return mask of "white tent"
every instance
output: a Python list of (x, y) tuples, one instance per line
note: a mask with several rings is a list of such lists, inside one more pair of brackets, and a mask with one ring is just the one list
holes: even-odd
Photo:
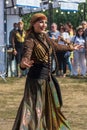
[(1, 24), (0, 31), (0, 76), (4, 79), (5, 79), (4, 77), (5, 75), (5, 71), (6, 73), (5, 68), (5, 49), (4, 36), (4, 23), (3, 25), (4, 21), (4, 4), (3, 0), (0, 0), (0, 26)]

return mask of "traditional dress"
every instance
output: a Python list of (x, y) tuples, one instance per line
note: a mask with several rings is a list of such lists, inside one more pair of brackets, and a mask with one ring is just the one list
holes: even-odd
[(34, 60), (34, 64), (33, 65), (30, 69), (27, 78), (25, 88), (24, 96), (20, 105), (15, 121), (14, 125), (12, 130), (70, 130), (70, 128), (66, 119), (62, 113), (61, 111), (61, 107), (62, 103), (61, 94), (58, 83), (54, 76), (51, 74), (50, 67), (50, 58), (53, 51), (54, 53), (54, 50), (59, 51), (66, 50), (64, 51), (71, 50), (72, 50), (73, 47), (68, 46), (60, 45), (56, 43), (53, 44), (52, 40), (51, 40), (44, 34), (42, 35), (34, 33), (31, 33), (25, 43), (24, 48), (24, 53), (22, 59), (26, 58), (30, 60)]

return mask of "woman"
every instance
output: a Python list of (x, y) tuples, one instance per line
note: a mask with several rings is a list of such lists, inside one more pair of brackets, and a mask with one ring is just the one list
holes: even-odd
[[(65, 27), (66, 33), (67, 31), (70, 37), (70, 40), (72, 38), (75, 32), (75, 31), (71, 23), (69, 22), (68, 21), (65, 25)], [(67, 64), (70, 72), (70, 76), (72, 76), (72, 71), (73, 59), (73, 50), (70, 55), (67, 59)]]
[[(67, 60), (68, 58), (66, 54), (70, 51), (61, 51), (63, 52), (58, 52), (56, 53), (58, 58), (59, 70), (58, 69), (59, 73), (60, 78), (61, 76), (66, 77), (66, 70)], [(58, 39), (59, 39), (58, 45), (59, 44), (63, 45), (66, 44), (61, 38), (61, 37), (65, 40), (69, 42), (70, 42), (70, 38), (68, 33), (66, 32), (65, 31), (64, 25), (62, 23), (59, 27), (60, 35)]]
[[(73, 53), (74, 58), (73, 69), (73, 74), (74, 76), (78, 76), (79, 74), (83, 76), (86, 76), (86, 64), (85, 49), (85, 43), (86, 45), (85, 40), (83, 33), (83, 28), (84, 27), (81, 26), (77, 27), (76, 34), (74, 37), (73, 36), (71, 40), (74, 44), (83, 45), (83, 48), (82, 48), (78, 50), (74, 50), (74, 55)], [(81, 71), (78, 71), (79, 70)]]
[[(50, 68), (50, 58), (53, 50), (55, 56), (55, 54), (54, 50), (56, 49), (56, 51), (69, 50), (73, 50), (74, 48), (73, 46), (69, 46), (59, 45), (56, 43), (53, 44), (53, 41), (47, 37), (45, 33), (44, 33), (47, 26), (47, 18), (44, 14), (40, 13), (35, 13), (31, 18), (30, 24), (30, 28), (29, 28), (26, 41), (24, 47), (24, 51), (21, 63), (20, 65), (22, 69), (28, 68), (29, 67), (30, 69), (27, 78), (25, 88), (24, 96), (19, 108), (17, 116), (14, 123), (13, 130), (59, 130), (66, 130), (70, 129), (69, 127), (66, 119), (61, 112), (61, 104), (62, 106), (61, 96), (58, 84), (56, 81), (56, 79), (51, 75)], [(75, 49), (77, 48), (76, 46)]]

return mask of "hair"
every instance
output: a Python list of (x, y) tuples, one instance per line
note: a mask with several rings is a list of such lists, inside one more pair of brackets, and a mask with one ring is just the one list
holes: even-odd
[(22, 24), (23, 25), (24, 25), (23, 21), (19, 21), (21, 22), (18, 22), (18, 25)]
[(87, 22), (86, 21), (82, 21), (83, 22), (80, 24), (84, 25), (82, 24), (87, 24)]
[[(80, 37), (79, 33), (78, 33), (81, 29), (83, 32), (83, 29), (80, 25), (78, 28), (77, 26), (76, 32), (76, 36), (79, 37)], [(82, 34), (83, 39), (84, 37), (84, 35)]]
[(13, 23), (14, 28), (17, 24), (18, 26), (18, 23)]
[(51, 26), (55, 25), (56, 26), (58, 25), (56, 23), (52, 23)]
[(62, 24), (60, 25), (59, 26), (59, 32), (61, 28), (62, 27), (65, 32), (65, 28), (63, 24)]
[(34, 27), (33, 26), (36, 22), (44, 19), (45, 20), (47, 20), (47, 18), (45, 14), (41, 13), (36, 13), (34, 14), (33, 14), (30, 21), (30, 25), (28, 30), (26, 31), (27, 35), (27, 36), (32, 32), (34, 31)]
[(32, 16), (30, 21), (30, 25), (32, 25), (36, 22), (43, 19), (47, 20), (47, 18), (45, 14), (41, 13), (37, 13), (33, 15)]
[(65, 23), (67, 24), (69, 28), (73, 28), (73, 25), (69, 22)]

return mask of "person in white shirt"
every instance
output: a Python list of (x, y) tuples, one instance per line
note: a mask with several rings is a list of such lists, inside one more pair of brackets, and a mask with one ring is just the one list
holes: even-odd
[[(48, 36), (52, 39), (58, 39), (58, 38), (60, 34), (59, 29), (58, 31), (58, 27), (56, 23), (52, 23), (51, 26), (51, 30), (47, 32)], [(56, 67), (55, 60), (54, 61), (54, 56), (52, 54), (52, 68), (51, 66), (52, 70), (53, 71), (54, 71)], [(58, 73), (58, 69), (57, 72), (55, 73)]]
[[(59, 67), (59, 76), (67, 77), (66, 76), (66, 67), (68, 59), (68, 57), (65, 57), (65, 54), (68, 53), (64, 51), (62, 52), (58, 52), (57, 55)], [(64, 45), (65, 43), (61, 38), (61, 37), (65, 40), (69, 42), (70, 42), (70, 37), (67, 31), (66, 33), (65, 30), (64, 25), (60, 25), (59, 29), (60, 33), (60, 35), (59, 39), (60, 39), (58, 43), (59, 44), (60, 44)]]
[(49, 37), (52, 38), (57, 39), (59, 35), (60, 34), (58, 28), (57, 30), (58, 27), (56, 23), (52, 23), (51, 28), (50, 32), (49, 30), (48, 33)]
[(79, 26), (76, 31), (76, 35), (73, 37), (72, 37), (71, 41), (73, 42), (74, 40), (74, 44), (78, 45), (76, 44), (83, 45), (83, 46), (84, 47), (79, 50), (75, 50), (74, 53), (74, 58), (73, 71), (73, 75), (76, 76), (80, 74), (80, 75), (85, 76), (86, 74), (86, 64), (85, 49), (85, 39), (83, 35), (83, 27), (81, 26)]

